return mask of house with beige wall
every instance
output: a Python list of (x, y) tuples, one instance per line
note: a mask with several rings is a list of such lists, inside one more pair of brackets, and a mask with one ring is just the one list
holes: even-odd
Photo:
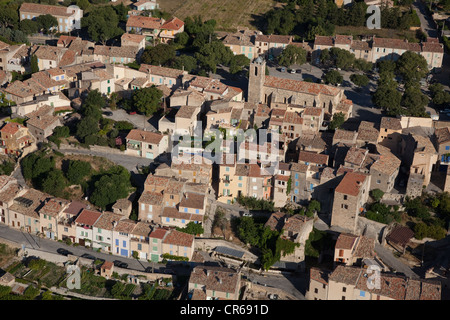
[[(201, 296), (203, 300), (216, 300), (220, 299), (231, 300), (238, 300), (241, 285), (240, 278), (240, 272), (228, 268), (211, 266), (197, 266), (192, 270), (188, 284), (188, 291), (192, 298)], [(198, 291), (202, 293), (200, 295)]]
[(309, 287), (306, 293), (305, 298), (308, 300), (328, 300), (328, 279), (330, 272), (325, 270), (317, 269), (319, 268), (311, 267), (310, 270)]
[(168, 235), (166, 235), (162, 242), (162, 255), (167, 254), (186, 258), (191, 259), (194, 251), (194, 235), (189, 234), (185, 233), (184, 233), (174, 229), (170, 230)]
[(363, 210), (369, 196), (369, 192), (371, 176), (366, 174), (353, 172), (347, 172), (335, 190), (332, 210), (331, 223), (331, 227), (335, 226), (354, 233), (355, 232), (359, 215)]
[(169, 151), (169, 136), (153, 132), (137, 129), (132, 129), (128, 134), (126, 138), (127, 147), (126, 154), (145, 158), (150, 159), (155, 159), (161, 154)]

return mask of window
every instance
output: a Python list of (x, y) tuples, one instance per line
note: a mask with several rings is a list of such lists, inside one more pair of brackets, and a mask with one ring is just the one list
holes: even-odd
[(116, 246), (119, 246), (119, 240), (117, 238), (115, 242)]
[(316, 287), (314, 290), (314, 293), (318, 294), (316, 293), (318, 293), (318, 289)]
[(166, 218), (166, 222), (170, 222), (170, 218)]
[(345, 200), (347, 200), (347, 195), (344, 195), (343, 198)]
[(138, 251), (139, 250), (142, 250), (142, 244), (139, 243), (137, 246)]
[(342, 290), (342, 292), (346, 292), (346, 287), (343, 287)]
[(185, 219), (182, 219), (181, 221), (184, 225), (185, 223)]
[(360, 291), (360, 297), (365, 297), (365, 291)]
[(123, 247), (126, 247), (126, 241), (123, 241)]

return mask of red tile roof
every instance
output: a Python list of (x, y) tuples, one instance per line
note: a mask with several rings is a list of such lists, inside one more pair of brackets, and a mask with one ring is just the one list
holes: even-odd
[(149, 29), (160, 29), (163, 24), (163, 20), (159, 18), (142, 16), (135, 16), (133, 15), (128, 18), (126, 26), (129, 27), (133, 27)]
[(163, 241), (164, 244), (171, 244), (179, 246), (189, 247), (193, 246), (194, 239), (194, 235), (189, 234), (175, 230), (171, 230), (169, 234), (167, 235)]
[(351, 172), (347, 172), (344, 177), (335, 190), (336, 192), (346, 194), (353, 196), (357, 196), (360, 192), (360, 188), (365, 181), (367, 177), (367, 175), (361, 173)]
[(350, 234), (341, 233), (339, 236), (335, 245), (335, 249), (343, 249), (348, 250), (352, 249), (355, 243), (355, 242), (358, 238), (358, 236)]
[(86, 225), (91, 226), (98, 220), (101, 215), (101, 212), (89, 210), (87, 209), (83, 209), (81, 213), (79, 215), (75, 220), (76, 223), (82, 224)]
[(280, 78), (272, 76), (266, 76), (265, 79), (264, 85), (270, 87), (282, 89), (290, 91), (300, 92), (309, 94), (316, 95), (322, 94), (332, 96), (337, 96), (342, 90), (334, 87), (322, 84), (312, 83), (303, 81)]
[(128, 134), (126, 138), (128, 140), (134, 140), (148, 143), (153, 144), (159, 144), (162, 139), (163, 139), (164, 135), (157, 133), (136, 129), (132, 129)]
[(5, 124), (0, 130), (1, 133), (14, 134), (22, 127), (25, 127), (17, 123), (13, 122), (9, 122)]
[(171, 30), (175, 30), (175, 31), (179, 30), (184, 26), (184, 22), (176, 17), (173, 17), (173, 18), (167, 21), (162, 25), (161, 29)]

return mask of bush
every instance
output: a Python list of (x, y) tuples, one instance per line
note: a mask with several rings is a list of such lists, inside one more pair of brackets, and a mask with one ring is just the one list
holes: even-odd
[(45, 267), (46, 263), (45, 260), (39, 259), (34, 259), (29, 262), (28, 267), (33, 270), (40, 270)]
[(370, 196), (375, 200), (373, 201), (379, 202), (383, 196), (384, 194), (385, 193), (381, 190), (379, 189), (375, 189), (371, 191), (370, 192)]

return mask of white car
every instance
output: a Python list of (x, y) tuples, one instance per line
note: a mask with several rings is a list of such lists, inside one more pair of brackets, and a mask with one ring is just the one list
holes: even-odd
[(295, 69), (291, 69), (290, 72), (291, 74), (295, 74), (296, 72), (296, 70)]

